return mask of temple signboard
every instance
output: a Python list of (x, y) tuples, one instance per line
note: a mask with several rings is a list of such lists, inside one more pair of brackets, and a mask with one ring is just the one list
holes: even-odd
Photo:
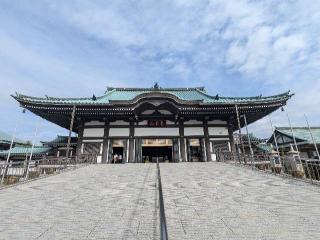
[(166, 120), (148, 120), (148, 126), (151, 127), (166, 127)]

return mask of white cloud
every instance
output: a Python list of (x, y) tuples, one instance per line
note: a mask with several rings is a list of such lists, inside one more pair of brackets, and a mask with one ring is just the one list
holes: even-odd
[(144, 44), (145, 38), (143, 32), (139, 31), (139, 28), (131, 22), (126, 19), (125, 16), (119, 14), (115, 11), (109, 9), (103, 8), (98, 8), (100, 7), (93, 4), (88, 7), (79, 11), (68, 12), (69, 18), (68, 19), (78, 27), (82, 29), (87, 33), (96, 37), (109, 41), (111, 41), (115, 44), (126, 45), (124, 46), (133, 45), (137, 45), (139, 46)]
[[(273, 1), (229, 0), (211, 0), (187, 1), (183, 0), (145, 1), (48, 1), (44, 3), (36, 3), (32, 6), (12, 3), (14, 11), (0, 11), (0, 27), (3, 31), (0, 40), (0, 64), (4, 69), (0, 74), (0, 82), (8, 78), (14, 79), (7, 86), (7, 91), (11, 93), (15, 88), (31, 89), (40, 95), (47, 94), (41, 90), (53, 91), (64, 85), (60, 94), (87, 95), (93, 91), (104, 91), (104, 86), (114, 84), (118, 85), (134, 86), (138, 82), (147, 85), (154, 81), (159, 81), (170, 85), (197, 85), (202, 84), (212, 87), (209, 91), (214, 93), (224, 91), (231, 95), (245, 95), (270, 94), (292, 89), (296, 94), (289, 104), (289, 109), (298, 115), (303, 110), (310, 114), (315, 122), (320, 117), (317, 108), (320, 103), (318, 99), (320, 67), (320, 4), (312, 0)], [(53, 84), (48, 79), (62, 79)], [(15, 20), (17, 24), (16, 29), (11, 25)], [(75, 85), (81, 90), (71, 88)], [(45, 80), (39, 81), (42, 76)]]

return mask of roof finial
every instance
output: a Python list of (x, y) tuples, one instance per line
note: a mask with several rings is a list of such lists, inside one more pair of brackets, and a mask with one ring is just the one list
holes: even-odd
[(152, 87), (155, 89), (160, 89), (160, 87), (158, 83), (159, 82), (155, 82), (154, 86)]

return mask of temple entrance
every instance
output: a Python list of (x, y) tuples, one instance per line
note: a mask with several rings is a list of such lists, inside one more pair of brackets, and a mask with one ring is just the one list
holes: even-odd
[(149, 163), (147, 162), (152, 162), (156, 163), (157, 161), (160, 162), (172, 162), (173, 158), (173, 146), (172, 139), (143, 139), (142, 142), (142, 162)]
[(193, 162), (205, 161), (204, 160), (204, 146), (203, 142), (201, 138), (191, 138), (187, 139), (188, 160), (188, 161)]
[(172, 160), (172, 147), (149, 147), (145, 146), (147, 147), (142, 147), (142, 152), (143, 162), (147, 163), (150, 162), (156, 163), (157, 162), (171, 162)]
[(110, 152), (109, 151), (110, 157), (110, 159), (109, 157), (111, 163), (123, 163), (127, 162), (127, 140), (121, 139), (112, 139), (110, 143), (111, 143)]
[(113, 147), (112, 159), (112, 163), (122, 163), (123, 157), (124, 147)]

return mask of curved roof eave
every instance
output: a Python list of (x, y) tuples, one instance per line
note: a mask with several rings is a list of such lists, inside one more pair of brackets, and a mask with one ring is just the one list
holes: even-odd
[[(141, 99), (140, 95), (148, 95), (152, 96), (151, 92), (138, 95), (132, 99), (128, 100), (108, 100), (108, 102), (100, 102), (91, 98), (61, 98), (45, 97), (47, 98), (34, 97), (16, 93), (16, 95), (10, 95), (20, 103), (27, 104), (45, 105), (64, 106), (74, 106), (72, 105), (81, 106), (112, 106), (115, 104), (119, 105), (126, 104), (124, 105), (133, 104), (138, 100)], [(290, 91), (276, 95), (263, 97), (262, 96), (256, 97), (219, 97), (219, 99), (213, 99), (209, 102), (204, 102), (200, 100), (188, 100), (182, 99), (178, 97), (173, 94), (157, 92), (160, 97), (163, 94), (165, 96), (172, 95), (174, 100), (178, 100), (181, 104), (190, 102), (194, 103), (196, 102), (202, 105), (210, 106), (211, 105), (228, 105), (263, 104), (267, 104), (277, 102), (284, 102), (291, 98), (295, 94), (290, 94)], [(107, 96), (105, 95), (96, 98), (99, 99), (104, 98)], [(206, 94), (199, 90), (198, 91), (205, 95), (210, 96)]]

